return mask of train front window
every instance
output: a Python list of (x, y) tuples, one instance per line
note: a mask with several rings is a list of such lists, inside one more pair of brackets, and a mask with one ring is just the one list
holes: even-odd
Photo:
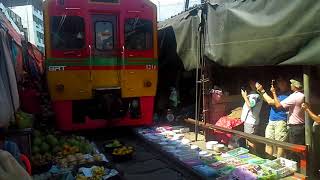
[(114, 46), (113, 28), (113, 26), (111, 22), (101, 21), (95, 23), (95, 30), (96, 48), (99, 50), (112, 50)]
[(58, 50), (73, 50), (80, 49), (84, 48), (85, 44), (85, 31), (84, 20), (82, 17), (76, 16), (53, 16), (51, 19), (51, 40), (52, 48)]
[(152, 22), (148, 20), (145, 20), (137, 18), (131, 18), (126, 20), (125, 25), (125, 48), (129, 50), (147, 50), (152, 48)]

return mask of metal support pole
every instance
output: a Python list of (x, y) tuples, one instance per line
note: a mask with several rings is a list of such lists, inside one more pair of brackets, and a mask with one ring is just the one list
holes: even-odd
[(198, 139), (198, 126), (199, 122), (198, 109), (198, 86), (199, 74), (198, 76), (199, 71), (198, 73), (199, 67), (199, 63), (197, 60), (196, 73), (196, 79), (195, 84), (196, 82), (195, 87), (196, 85), (195, 101), (195, 121), (196, 119), (195, 128), (195, 141), (199, 140)]
[[(312, 134), (312, 122), (310, 118), (306, 112), (305, 114), (305, 142), (308, 147), (308, 162), (307, 167), (313, 167), (312, 165), (313, 163), (311, 156), (312, 156)], [(305, 98), (305, 102), (310, 103), (310, 66), (304, 66), (303, 69), (304, 92)], [(305, 168), (307, 169), (309, 168)], [(311, 170), (310, 168), (309, 170)]]
[(185, 12), (189, 7), (189, 0), (186, 0), (185, 3)]

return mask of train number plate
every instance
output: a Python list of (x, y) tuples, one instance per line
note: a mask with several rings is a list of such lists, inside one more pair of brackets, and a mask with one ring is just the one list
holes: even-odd
[(146, 65), (146, 69), (149, 70), (153, 70), (157, 69), (157, 66), (155, 65)]

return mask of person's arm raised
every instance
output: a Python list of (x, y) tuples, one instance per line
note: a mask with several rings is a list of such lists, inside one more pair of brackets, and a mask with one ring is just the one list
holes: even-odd
[(245, 102), (245, 104), (249, 107), (247, 108), (251, 108), (251, 104), (248, 97), (247, 92), (245, 90), (241, 90), (241, 94)]
[(320, 117), (313, 112), (312, 111), (309, 104), (305, 103), (302, 104), (302, 109), (306, 111), (312, 120), (313, 120), (318, 123), (320, 123)]
[(275, 103), (273, 98), (268, 95), (261, 84), (257, 83), (256, 86), (257, 90), (262, 97), (263, 97), (264, 101), (268, 103), (270, 105), (274, 105)]
[(272, 85), (270, 90), (272, 93), (274, 102), (274, 106), (279, 109), (282, 108), (283, 108), (283, 107), (280, 102), (280, 101), (277, 96), (275, 88), (274, 88)]

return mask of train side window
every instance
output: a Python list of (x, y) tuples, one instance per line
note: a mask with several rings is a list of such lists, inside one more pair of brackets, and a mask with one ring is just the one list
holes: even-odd
[(112, 50), (114, 47), (114, 43), (113, 28), (113, 24), (110, 22), (104, 21), (100, 21), (95, 23), (95, 45), (98, 50)]
[(52, 48), (58, 50), (72, 50), (81, 49), (85, 47), (85, 29), (84, 20), (82, 17), (76, 16), (53, 16), (51, 19), (51, 40)]
[(125, 25), (125, 48), (129, 50), (146, 50), (151, 49), (153, 45), (152, 40), (153, 39), (152, 34), (152, 22), (149, 20), (145, 20), (137, 18), (131, 18), (126, 20)]

